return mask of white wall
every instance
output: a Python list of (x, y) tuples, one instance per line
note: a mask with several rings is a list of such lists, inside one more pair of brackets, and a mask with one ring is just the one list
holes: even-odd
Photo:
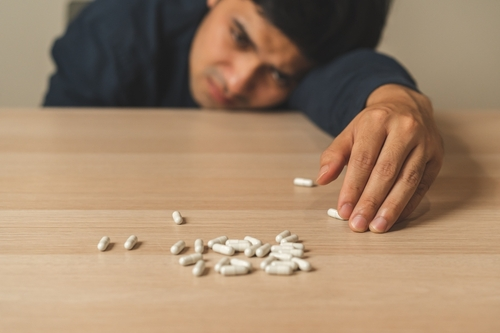
[(396, 56), (411, 72), (418, 82), (421, 90), (430, 96), (436, 108), (500, 108), (500, 0), (395, 0), (380, 50)]
[(66, 7), (67, 0), (0, 0), (0, 106), (35, 106), (40, 105), (46, 88), (48, 74), (53, 70), (49, 54), (50, 47), (55, 36), (60, 35), (64, 30), (66, 18)]
[[(436, 108), (500, 108), (500, 0), (395, 0), (391, 15), (380, 49), (396, 57), (410, 70), (419, 83), (421, 90), (431, 96)], [(39, 106), (46, 89), (48, 76), (53, 70), (49, 52), (54, 38), (63, 32), (66, 20), (66, 7), (68, 0), (0, 0), (0, 106)]]

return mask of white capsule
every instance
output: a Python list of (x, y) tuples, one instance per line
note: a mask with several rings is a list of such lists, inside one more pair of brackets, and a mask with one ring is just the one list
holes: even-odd
[(249, 247), (250, 248), (245, 249), (244, 253), (247, 257), (251, 257), (255, 255), (256, 251), (262, 245), (258, 244), (256, 244)]
[(287, 266), (277, 266), (269, 265), (265, 268), (265, 272), (268, 274), (273, 275), (289, 275), (293, 274), (293, 271), (291, 267)]
[(234, 248), (236, 252), (237, 251), (240, 252), (244, 251), (251, 246), (251, 243), (249, 241), (243, 240), (227, 240), (225, 244)]
[(276, 260), (278, 260), (274, 257), (270, 256), (263, 260), (260, 264), (260, 268), (263, 270), (265, 270), (266, 267), (271, 263)]
[(285, 261), (289, 261), (294, 257), (290, 254), (286, 253), (281, 253), (271, 252), (270, 255), (271, 256), (277, 259)]
[(253, 245), (260, 245), (264, 244), (260, 240), (250, 236), (246, 236), (245, 235), (244, 240), (248, 241)]
[(220, 260), (215, 266), (214, 269), (218, 274), (220, 271), (220, 270), (222, 267), (230, 264), (230, 259), (226, 257), (225, 257), (221, 259)]
[(201, 239), (196, 239), (194, 245), (195, 252), (199, 253), (203, 253), (204, 251), (204, 247), (203, 240)]
[(110, 241), (110, 238), (107, 236), (103, 236), (105, 237), (102, 237), (97, 246), (98, 250), (101, 251), (101, 252), (106, 250), (109, 245)]
[(203, 260), (198, 260), (195, 265), (192, 271), (193, 275), (196, 276), (202, 276), (205, 270), (205, 261)]
[(233, 247), (224, 245), (222, 244), (216, 243), (212, 245), (212, 250), (218, 253), (228, 255), (230, 256), (234, 254), (235, 253), (235, 249)]
[(185, 242), (182, 240), (180, 240), (174, 244), (170, 249), (171, 253), (176, 255), (180, 253), (185, 247)]
[(175, 223), (179, 225), (183, 223), (184, 221), (183, 217), (181, 216), (180, 212), (176, 211), (175, 210), (172, 214), (172, 217)]
[(240, 259), (232, 258), (230, 261), (231, 265), (236, 266), (242, 266), (246, 267), (249, 271), (252, 271), (252, 264), (248, 261)]
[(293, 243), (298, 241), (299, 239), (297, 235), (293, 234), (292, 235), (285, 237), (281, 240), (280, 244), (287, 243)]
[(257, 249), (256, 252), (257, 257), (263, 257), (269, 253), (270, 251), (271, 246), (268, 242)]
[(293, 184), (296, 186), (311, 187), (315, 186), (314, 185), (314, 181), (312, 179), (298, 178), (294, 178)]
[(281, 248), (296, 249), (305, 250), (305, 248), (304, 244), (300, 243), (289, 243), (285, 242), (279, 245), (273, 245), (272, 249), (271, 249), (273, 252), (273, 248), (277, 249)]
[(283, 238), (288, 236), (291, 235), (290, 231), (286, 230), (284, 230), (284, 231), (277, 235), (275, 239), (276, 239), (276, 242), (280, 243)]
[(137, 236), (133, 235), (131, 235), (126, 241), (124, 244), (124, 248), (128, 250), (132, 250), (133, 248), (136, 244), (138, 240)]
[(212, 248), (214, 244), (218, 243), (219, 244), (225, 244), (226, 240), (227, 242), (228, 237), (224, 236), (221, 236), (214, 239), (208, 241), (208, 247), (211, 248)]
[(339, 214), (337, 210), (333, 208), (329, 208), (331, 209), (328, 209), (327, 213), (329, 216), (339, 220), (346, 221), (348, 220), (343, 218), (339, 215)]
[(292, 258), (292, 261), (297, 263), (300, 270), (303, 271), (310, 271), (312, 268), (311, 264), (307, 261), (303, 259), (296, 258)]
[(245, 267), (243, 266), (239, 266), (225, 265), (227, 266), (222, 266), (219, 273), (225, 276), (229, 276), (242, 275), (248, 274), (249, 270)]
[(302, 258), (304, 255), (304, 251), (300, 249), (288, 248), (282, 248), (280, 249), (272, 249), (270, 250), (274, 253), (281, 253), (290, 254), (294, 257), (297, 257)]
[(298, 269), (298, 265), (296, 262), (292, 261), (281, 261), (277, 260), (272, 262), (271, 265), (276, 266), (287, 266), (291, 267), (294, 271)]
[(203, 259), (203, 255), (198, 253), (194, 253), (194, 254), (187, 255), (180, 258), (179, 259), (179, 263), (184, 266), (192, 265), (199, 261)]

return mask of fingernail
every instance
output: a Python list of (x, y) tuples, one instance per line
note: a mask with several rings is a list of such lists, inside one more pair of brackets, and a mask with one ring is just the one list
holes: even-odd
[(351, 204), (347, 203), (340, 208), (339, 213), (340, 216), (345, 219), (349, 219), (350, 216), (352, 212), (353, 208), (353, 207)]
[(351, 224), (355, 231), (362, 232), (366, 231), (367, 227), (368, 224), (366, 219), (363, 216), (359, 215), (355, 217), (354, 218), (351, 223)]
[(320, 168), (319, 174), (316, 181), (317, 182), (327, 173), (329, 169), (329, 165), (325, 165)]
[(387, 220), (385, 218), (381, 217), (377, 217), (372, 221), (370, 225), (370, 229), (376, 232), (382, 233), (386, 231), (388, 224)]

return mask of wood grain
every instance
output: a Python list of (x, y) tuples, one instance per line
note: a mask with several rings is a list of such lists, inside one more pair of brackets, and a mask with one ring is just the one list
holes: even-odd
[[(296, 112), (238, 112), (175, 110), (4, 109), (0, 111), (0, 332), (235, 332), (500, 332), (500, 111), (440, 111), (435, 115), (443, 134), (447, 153), (441, 174), (413, 216), (384, 235), (351, 233), (346, 223), (328, 218), (326, 210), (334, 206), (343, 178), (325, 187), (301, 188), (292, 186), (293, 177), (316, 178), (320, 154), (333, 140)], [(197, 278), (168, 251), (171, 245), (181, 238), (189, 245), (184, 253), (192, 253), (195, 238), (207, 240), (223, 234), (235, 239), (250, 235), (272, 243), (276, 234), (287, 228), (299, 235), (308, 250), (307, 257), (315, 269), (310, 273), (299, 272), (289, 277), (269, 276), (259, 270), (243, 277), (223, 277), (212, 270), (221, 255), (211, 252), (205, 254), (208, 268), (204, 276)], [(139, 243), (133, 251), (125, 251), (122, 244), (132, 234), (139, 236)], [(112, 237), (108, 251), (100, 253), (95, 246), (103, 235)], [(172, 222), (171, 211), (180, 210), (187, 222), (179, 226)], [(255, 268), (261, 259), (252, 258)]]

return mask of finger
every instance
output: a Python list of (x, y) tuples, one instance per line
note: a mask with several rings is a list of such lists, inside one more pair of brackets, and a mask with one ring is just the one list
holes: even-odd
[[(410, 156), (415, 155), (414, 147), (416, 144), (414, 139), (409, 138), (409, 141), (402, 141), (402, 134), (394, 131), (389, 134), (386, 140), (361, 196), (354, 209), (352, 215), (349, 225), (353, 231), (363, 232), (367, 230), (368, 226), (391, 190), (397, 179), (405, 162)], [(422, 167), (426, 164), (423, 162)], [(422, 151), (419, 155), (423, 155)]]
[(320, 168), (316, 183), (319, 185), (325, 185), (338, 178), (338, 177), (347, 163), (350, 153), (352, 144), (352, 140), (350, 139), (349, 130), (346, 131), (340, 134), (322, 154), (320, 160)]
[(385, 232), (392, 227), (417, 191), (424, 178), (432, 169), (427, 167), (427, 159), (423, 152), (423, 149), (415, 149), (403, 166), (399, 176), (390, 192), (378, 211), (376, 216), (370, 224), (369, 228), (372, 232), (381, 233)]
[[(427, 164), (426, 169), (422, 178), (415, 192), (402, 212), (396, 221), (401, 221), (408, 217), (418, 206), (433, 183), (437, 177), (440, 171), (442, 163), (437, 161), (432, 161)], [(389, 227), (386, 231), (390, 229)]]
[[(374, 166), (377, 160), (387, 135), (385, 131), (378, 130), (374, 132), (371, 130), (367, 131), (360, 130), (358, 136), (355, 140), (350, 158), (348, 163), (346, 175), (339, 195), (338, 206), (339, 215), (343, 218), (350, 219), (354, 208), (358, 202), (364, 190)], [(364, 232), (368, 224), (365, 222)]]

